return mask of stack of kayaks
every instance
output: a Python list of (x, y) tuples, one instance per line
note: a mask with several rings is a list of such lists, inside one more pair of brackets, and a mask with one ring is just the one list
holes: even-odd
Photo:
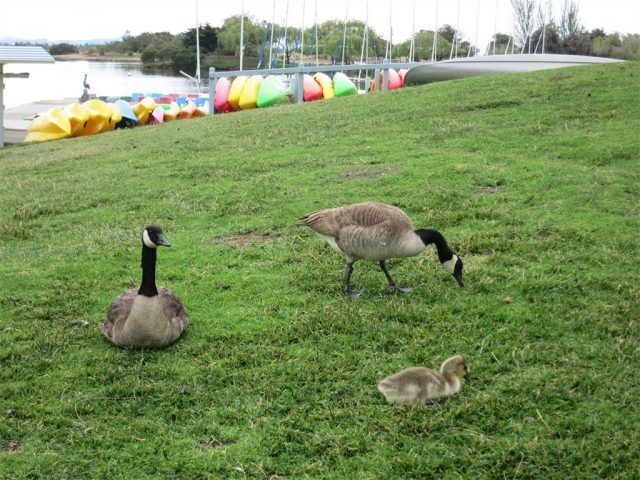
[(182, 108), (175, 101), (165, 104), (157, 104), (153, 97), (141, 97), (131, 104), (125, 100), (119, 99), (112, 103), (108, 103), (98, 99), (92, 99), (83, 103), (73, 103), (68, 105), (63, 109), (57, 108), (40, 115), (28, 125), (25, 142), (43, 141), (70, 137), (91, 135), (121, 128), (129, 128), (138, 125), (159, 124), (180, 118), (202, 117), (208, 114), (206, 103), (201, 99), (197, 99), (199, 106), (191, 99), (186, 100)]
[[(226, 77), (219, 78), (216, 83), (214, 102), (215, 111), (219, 113), (227, 113), (246, 109), (261, 108), (290, 103), (295, 89), (295, 77), (292, 81), (291, 89), (287, 88), (278, 77), (271, 75), (264, 78), (258, 75), (249, 77), (243, 76), (235, 77), (232, 82)], [(319, 72), (313, 76), (306, 74), (302, 75), (303, 81), (302, 90), (304, 102), (307, 102), (357, 94), (357, 89), (354, 83), (342, 72), (335, 73), (332, 78), (325, 73)]]

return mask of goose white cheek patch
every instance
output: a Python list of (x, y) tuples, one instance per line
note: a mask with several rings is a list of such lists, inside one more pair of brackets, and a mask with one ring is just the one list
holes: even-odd
[(458, 259), (457, 255), (453, 255), (453, 257), (449, 260), (442, 263), (443, 266), (448, 273), (453, 274), (455, 270), (455, 266), (458, 260)]
[(147, 230), (145, 229), (143, 232), (143, 241), (146, 246), (150, 248), (157, 248), (157, 245), (153, 243), (148, 234)]

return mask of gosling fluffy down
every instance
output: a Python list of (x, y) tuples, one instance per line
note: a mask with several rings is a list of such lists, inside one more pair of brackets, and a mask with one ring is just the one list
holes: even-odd
[(469, 364), (463, 356), (457, 355), (450, 358), (443, 363), (439, 372), (423, 367), (411, 367), (394, 374), (379, 382), (378, 388), (389, 403), (408, 405), (423, 403), (454, 395), (460, 390), (461, 385), (458, 377), (463, 376), (468, 381), (470, 371)]

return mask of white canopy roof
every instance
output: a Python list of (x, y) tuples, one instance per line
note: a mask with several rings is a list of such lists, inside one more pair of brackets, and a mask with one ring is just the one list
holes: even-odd
[(55, 62), (54, 58), (41, 47), (13, 46), (0, 46), (0, 64), (17, 63), (53, 63)]

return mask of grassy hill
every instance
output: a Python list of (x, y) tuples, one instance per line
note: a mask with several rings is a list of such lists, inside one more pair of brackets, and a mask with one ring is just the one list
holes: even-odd
[[(0, 478), (265, 478), (361, 479), (458, 478), (636, 478), (640, 475), (639, 330), (640, 132), (639, 64), (629, 63), (513, 75), (484, 77), (298, 106), (293, 105), (0, 150)], [(440, 266), (433, 248), (418, 257), (388, 263), (398, 283), (416, 287), (410, 295), (388, 295), (385, 278), (375, 264), (356, 263), (351, 285), (366, 288), (364, 297), (354, 302), (339, 294), (344, 261), (319, 236), (293, 225), (298, 217), (315, 209), (368, 200), (392, 203), (408, 211), (417, 228), (437, 228), (464, 260), (466, 285), (462, 290)], [(181, 340), (164, 351), (126, 351), (105, 342), (97, 327), (113, 297), (140, 282), (140, 233), (146, 224), (159, 223), (174, 246), (159, 252), (157, 279), (182, 297), (193, 322)], [(468, 356), (473, 377), (456, 397), (434, 405), (402, 408), (387, 405), (375, 385), (381, 378), (411, 364), (435, 367), (455, 352)]]

